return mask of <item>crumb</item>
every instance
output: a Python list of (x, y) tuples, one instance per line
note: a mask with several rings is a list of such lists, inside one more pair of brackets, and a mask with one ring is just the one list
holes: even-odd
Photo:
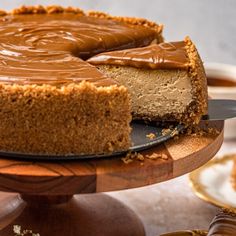
[(150, 155), (147, 155), (147, 158), (150, 159), (155, 160), (156, 159), (160, 159), (167, 160), (168, 158), (169, 157), (165, 154), (161, 153), (154, 153)]
[(120, 159), (126, 164), (130, 164), (129, 163), (133, 162), (133, 160), (126, 157)]
[(162, 136), (164, 136), (171, 132), (171, 129), (169, 128), (164, 128), (166, 129), (162, 129), (161, 134), (162, 132)]
[(176, 127), (171, 133), (171, 137), (173, 137), (179, 134), (179, 132)]
[(150, 159), (154, 160), (160, 158), (161, 158), (161, 154), (155, 153), (154, 153), (150, 155), (147, 155), (147, 158)]
[(156, 137), (157, 136), (153, 133), (150, 133), (145, 136), (151, 140), (155, 139)]
[(168, 156), (165, 154), (161, 154), (161, 159), (166, 160), (168, 159)]
[(136, 158), (138, 159), (136, 160), (143, 161), (144, 161), (145, 158), (144, 157), (141, 153), (138, 153)]
[(174, 140), (178, 140), (179, 138), (179, 136), (174, 136), (173, 138)]
[(31, 230), (27, 230), (29, 229), (22, 230), (21, 226), (19, 225), (14, 225), (13, 227), (13, 231), (15, 235), (16, 236), (32, 235), (33, 236), (39, 236), (41, 235), (37, 233), (33, 233), (33, 231)]
[(217, 135), (221, 132), (215, 128), (213, 128), (209, 127), (207, 130), (209, 134), (216, 135)]
[(140, 161), (144, 161), (144, 157), (141, 153), (133, 152), (135, 153), (129, 152), (128, 152), (125, 157), (121, 158), (122, 161), (126, 164), (128, 164), (134, 161), (135, 159)]
[(122, 161), (126, 164), (128, 164), (136, 160), (141, 162), (141, 165), (143, 165), (143, 163), (145, 160), (145, 158), (153, 160), (160, 159), (167, 160), (168, 158), (169, 157), (165, 154), (161, 153), (154, 153), (150, 155), (147, 155), (145, 156), (140, 153), (134, 152), (135, 153), (129, 152), (128, 152), (126, 156), (121, 158)]

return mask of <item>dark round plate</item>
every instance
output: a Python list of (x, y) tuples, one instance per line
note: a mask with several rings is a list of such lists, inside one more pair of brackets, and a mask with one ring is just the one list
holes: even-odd
[[(106, 154), (100, 154), (78, 155), (73, 154), (63, 155), (53, 155), (39, 154), (41, 155), (33, 154), (26, 154), (14, 152), (0, 152), (0, 156), (4, 157), (13, 158), (19, 158), (27, 160), (40, 160), (44, 161), (65, 160), (73, 160), (93, 158), (101, 158), (117, 156), (123, 155), (128, 152), (135, 152), (144, 150), (152, 147), (166, 141), (170, 139), (176, 135), (185, 128), (183, 125), (170, 125), (169, 127), (165, 126), (165, 127), (153, 124), (148, 124), (141, 122), (133, 121), (131, 124), (132, 130), (131, 134), (131, 138), (132, 146), (128, 150)], [(150, 134), (154, 134), (152, 138), (150, 138)]]

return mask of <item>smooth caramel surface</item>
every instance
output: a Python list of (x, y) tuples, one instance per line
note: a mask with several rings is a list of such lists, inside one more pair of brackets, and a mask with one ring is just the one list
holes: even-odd
[(117, 51), (102, 53), (93, 57), (88, 60), (91, 64), (98, 65), (103, 65), (101, 64), (110, 65), (115, 65), (130, 66), (138, 68), (164, 69), (178, 69), (187, 68), (189, 63), (189, 59), (186, 51), (185, 46), (186, 45), (184, 41), (178, 42), (164, 43), (158, 44), (154, 44), (144, 47), (137, 48)]
[(7, 15), (0, 18), (0, 82), (5, 83), (34, 84), (43, 84), (48, 83), (56, 85), (86, 80), (102, 86), (113, 84), (113, 81), (104, 77), (95, 67), (84, 61), (86, 59), (101, 52), (129, 48), (144, 46), (150, 44), (157, 36), (157, 32), (153, 29), (142, 26), (123, 23), (118, 21), (71, 13), (61, 13), (49, 14), (33, 14)]

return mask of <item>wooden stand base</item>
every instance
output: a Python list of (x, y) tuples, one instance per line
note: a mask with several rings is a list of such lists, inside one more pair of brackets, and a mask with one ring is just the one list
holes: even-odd
[[(212, 158), (219, 149), (223, 141), (223, 121), (208, 122), (207, 128), (217, 129), (219, 133), (200, 136), (188, 135), (181, 135), (177, 141), (173, 139), (147, 150), (140, 152), (144, 158), (144, 162), (134, 159), (130, 164), (125, 164), (121, 161), (121, 157), (113, 158), (92, 159), (76, 161), (38, 162), (23, 161), (18, 159), (13, 160), (0, 157), (0, 191), (9, 192), (20, 193), (21, 195), (0, 194), (0, 236), (14, 236), (13, 225), (19, 225), (24, 230), (28, 229), (33, 231), (34, 235), (49, 236), (144, 236), (145, 234), (142, 223), (132, 210), (120, 202), (106, 195), (97, 193), (102, 192), (126, 189), (144, 186), (168, 180), (189, 172), (199, 167)], [(153, 155), (164, 158), (150, 159)], [(200, 127), (205, 127), (204, 122)], [(30, 236), (33, 234), (25, 234), (24, 235)]]
[[(88, 194), (83, 195), (66, 196), (58, 197), (29, 196), (11, 195), (7, 195), (0, 197), (1, 202), (0, 211), (0, 228), (1, 226), (0, 236), (10, 236), (14, 235), (13, 230), (13, 225), (20, 225), (23, 230), (27, 229), (32, 230), (34, 234), (38, 233), (42, 236), (50, 236), (54, 235), (61, 236), (96, 236), (100, 235), (107, 236), (144, 236), (145, 234), (142, 223), (132, 210), (119, 201), (111, 197), (104, 194)], [(32, 234), (26, 234), (27, 236)]]

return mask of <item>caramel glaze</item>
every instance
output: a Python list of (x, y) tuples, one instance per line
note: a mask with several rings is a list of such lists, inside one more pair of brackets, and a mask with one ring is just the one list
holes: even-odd
[(222, 212), (215, 216), (215, 217), (211, 223), (210, 226), (207, 236), (235, 236), (236, 234), (236, 215), (232, 213), (230, 213)]
[(84, 60), (98, 53), (107, 51), (144, 46), (150, 44), (157, 36), (157, 32), (153, 29), (143, 26), (127, 24), (113, 20), (98, 18), (79, 14), (65, 13), (46, 14), (36, 14), (8, 15), (0, 17), (0, 82), (4, 83), (33, 84), (49, 84), (58, 85), (85, 80), (92, 82), (99, 86), (104, 86), (116, 83), (101, 74), (96, 68), (85, 61)]
[(187, 68), (189, 63), (189, 59), (185, 47), (185, 41), (178, 42), (164, 43), (158, 44), (154, 44), (144, 47), (124, 50), (102, 53), (93, 57), (88, 60), (91, 64), (95, 65), (99, 65), (103, 64), (108, 65), (115, 65), (130, 66), (139, 68), (158, 69), (182, 69)]

